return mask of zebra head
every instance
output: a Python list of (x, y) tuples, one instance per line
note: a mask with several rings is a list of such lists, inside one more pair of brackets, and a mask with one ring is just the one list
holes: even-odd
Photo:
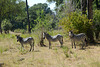
[(47, 33), (43, 32), (43, 39), (45, 39), (45, 34)]
[(71, 37), (71, 39), (74, 35), (72, 31), (69, 31), (69, 37)]
[(15, 35), (17, 39), (17, 43), (19, 41), (21, 41), (22, 37), (21, 39), (20, 35)]

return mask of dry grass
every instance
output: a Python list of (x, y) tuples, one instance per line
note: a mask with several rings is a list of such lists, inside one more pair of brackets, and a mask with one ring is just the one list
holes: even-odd
[[(47, 45), (47, 47), (41, 47), (37, 46), (37, 43), (35, 43), (35, 51), (33, 52), (29, 52), (30, 47), (29, 45), (25, 45), (25, 50), (21, 50), (21, 46), (20, 43), (16, 42), (16, 38), (12, 36), (10, 36), (14, 38), (12, 38), (8, 37), (10, 38), (4, 38), (4, 40), (0, 39), (0, 50), (1, 48), (0, 57), (0, 63), (4, 63), (3, 67), (100, 67), (100, 46), (91, 46), (85, 47), (87, 48), (83, 50), (79, 49), (82, 47), (78, 46), (75, 46), (78, 48), (74, 49), (74, 48), (72, 49), (70, 44), (70, 40), (68, 38), (64, 38), (64, 47), (62, 48), (60, 48), (60, 44), (59, 42), (53, 43), (52, 44), (52, 49), (49, 49), (48, 44), (49, 44), (47, 40), (45, 40), (45, 45)], [(23, 37), (28, 36), (30, 35), (26, 35)], [(100, 45), (99, 43), (98, 45)], [(67, 53), (67, 57), (66, 55)]]

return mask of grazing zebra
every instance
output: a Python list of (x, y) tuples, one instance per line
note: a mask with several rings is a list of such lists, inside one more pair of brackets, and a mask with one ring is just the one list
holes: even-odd
[(20, 42), (22, 47), (24, 48), (23, 44), (30, 44), (31, 47), (29, 51), (31, 51), (33, 46), (33, 52), (34, 50), (34, 39), (32, 37), (24, 38), (20, 37), (20, 35), (16, 35), (17, 39), (17, 43), (19, 41)]
[(44, 32), (43, 34), (43, 38), (44, 40), (46, 36), (46, 38), (49, 42), (49, 50), (51, 47), (51, 42), (54, 42), (59, 41), (61, 45), (62, 48), (63, 44), (63, 36), (59, 34), (54, 36), (49, 35), (49, 34)]
[(75, 41), (81, 41), (83, 43), (82, 48), (83, 50), (84, 44), (86, 47), (86, 37), (85, 33), (81, 33), (76, 35), (71, 31), (69, 33), (70, 40), (71, 38), (72, 47), (73, 49), (73, 43), (76, 49)]

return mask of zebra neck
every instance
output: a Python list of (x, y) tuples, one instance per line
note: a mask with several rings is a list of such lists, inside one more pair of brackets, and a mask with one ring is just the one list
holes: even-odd
[(23, 38), (21, 36), (20, 41), (21, 42), (23, 42)]
[(69, 38), (72, 38), (76, 35), (72, 34), (74, 35)]

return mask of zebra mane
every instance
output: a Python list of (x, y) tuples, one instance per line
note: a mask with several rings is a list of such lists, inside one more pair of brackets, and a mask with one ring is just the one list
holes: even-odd
[(49, 33), (44, 32), (45, 35), (51, 37), (51, 35), (47, 34)]
[(23, 38), (19, 36), (18, 35), (18, 40), (21, 41), (23, 41)]

